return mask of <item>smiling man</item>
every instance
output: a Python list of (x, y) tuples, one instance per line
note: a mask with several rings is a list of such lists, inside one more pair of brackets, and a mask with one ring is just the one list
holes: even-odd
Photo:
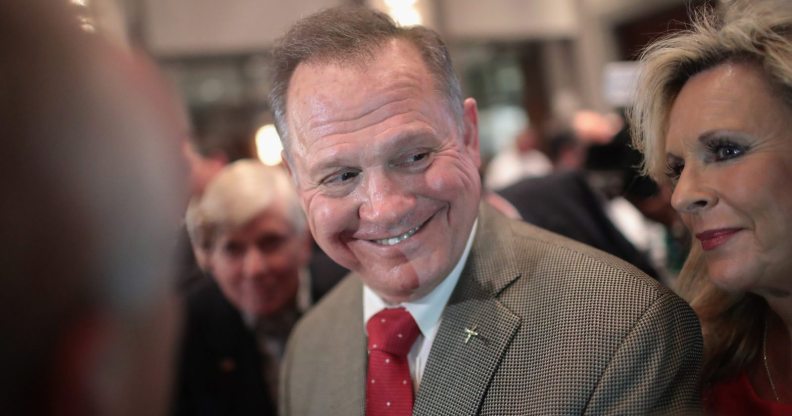
[(680, 299), (634, 268), (606, 254), (520, 222), (512, 222), (481, 203), (480, 165), (476, 102), (463, 99), (444, 44), (435, 33), (422, 27), (399, 28), (385, 15), (362, 8), (335, 8), (307, 18), (292, 27), (274, 53), (276, 66), (272, 102), (287, 161), (315, 240), (335, 260), (354, 273), (303, 319), (292, 336), (284, 363), (280, 406), (283, 415), (533, 414), (674, 413), (696, 408), (701, 339), (695, 315)]

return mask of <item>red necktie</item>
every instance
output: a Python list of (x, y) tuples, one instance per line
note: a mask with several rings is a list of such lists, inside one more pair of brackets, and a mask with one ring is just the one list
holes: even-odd
[(369, 319), (366, 326), (368, 334), (368, 368), (366, 398), (366, 416), (408, 416), (412, 414), (413, 400), (413, 389), (407, 356), (420, 331), (412, 316), (403, 307), (394, 309), (384, 309)]

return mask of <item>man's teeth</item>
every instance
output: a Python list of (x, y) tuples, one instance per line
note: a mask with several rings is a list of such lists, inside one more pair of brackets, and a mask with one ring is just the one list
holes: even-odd
[(420, 226), (410, 230), (403, 234), (398, 236), (384, 239), (377, 240), (373, 240), (376, 244), (391, 246), (405, 240), (413, 235), (419, 230)]

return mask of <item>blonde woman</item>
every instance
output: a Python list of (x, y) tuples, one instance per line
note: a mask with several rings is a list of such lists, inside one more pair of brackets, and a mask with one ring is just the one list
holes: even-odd
[(704, 400), (707, 411), (713, 414), (792, 414), (792, 212), (792, 66), (792, 1), (755, 0), (726, 2), (718, 14), (710, 10), (699, 13), (692, 28), (649, 46), (642, 59), (643, 67), (636, 103), (631, 115), (636, 145), (646, 155), (646, 171), (656, 179), (670, 181), (674, 186), (672, 204), (696, 239), (680, 279), (680, 291), (691, 303), (701, 319), (705, 340)]

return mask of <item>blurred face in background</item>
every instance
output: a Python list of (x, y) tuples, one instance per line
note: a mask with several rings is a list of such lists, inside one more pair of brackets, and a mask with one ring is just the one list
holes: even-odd
[(789, 190), (792, 183), (792, 108), (774, 94), (763, 73), (758, 67), (749, 64), (725, 63), (692, 77), (681, 90), (672, 107), (666, 139), (668, 173), (675, 185), (672, 197), (672, 204), (701, 247), (708, 269), (708, 275), (715, 285), (730, 291), (753, 291), (761, 294), (766, 291), (789, 290), (792, 268), (792, 194)]
[(240, 310), (251, 315), (262, 317), (274, 314), (294, 304), (298, 290), (300, 270), (306, 266), (310, 257), (310, 241), (306, 232), (299, 232), (291, 225), (291, 221), (282, 206), (276, 203), (263, 211), (243, 226), (223, 232), (218, 236), (209, 252), (209, 265), (212, 272), (226, 298)]
[(424, 296), (441, 282), (460, 258), (477, 214), (480, 197), (479, 163), (476, 104), (471, 98), (464, 102), (464, 126), (459, 126), (417, 50), (405, 41), (388, 42), (376, 57), (358, 66), (304, 63), (297, 67), (289, 86), (288, 129), (295, 134), (290, 149), (291, 167), (311, 231), (320, 246), (336, 262), (358, 273), (366, 285), (387, 302), (396, 303)]

